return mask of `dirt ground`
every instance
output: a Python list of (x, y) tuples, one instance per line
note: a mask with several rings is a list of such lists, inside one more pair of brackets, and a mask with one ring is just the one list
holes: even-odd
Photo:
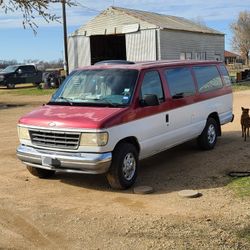
[[(114, 191), (109, 188), (104, 176), (100, 176), (69, 174), (57, 174), (54, 178), (47, 180), (37, 178), (29, 174), (24, 165), (16, 158), (15, 151), (18, 144), (16, 125), (19, 117), (47, 101), (49, 97), (16, 96), (9, 94), (2, 94), (6, 89), (0, 89), (0, 141), (0, 249), (127, 249), (250, 249), (250, 242), (242, 236), (243, 232), (249, 231), (250, 225), (250, 200), (237, 197), (226, 185), (231, 179), (226, 175), (231, 170), (250, 170), (250, 137), (246, 143), (241, 137), (240, 126), (240, 106), (250, 107), (250, 91), (235, 92), (234, 97), (234, 107), (235, 121), (230, 124), (223, 126), (223, 136), (219, 138), (216, 148), (211, 151), (199, 151), (194, 140), (169, 150), (149, 159), (140, 162), (140, 172), (136, 185), (149, 185), (155, 189), (155, 193), (148, 195), (134, 195), (132, 189), (125, 191)], [(178, 196), (178, 191), (184, 189), (196, 189), (203, 194), (200, 198), (193, 199), (185, 199)]]

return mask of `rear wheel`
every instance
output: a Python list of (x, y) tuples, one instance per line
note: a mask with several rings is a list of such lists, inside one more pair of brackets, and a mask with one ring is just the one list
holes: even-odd
[(109, 183), (112, 188), (117, 189), (126, 189), (132, 186), (135, 182), (137, 177), (138, 165), (138, 152), (134, 145), (133, 145), (129, 143), (120, 143), (115, 149), (113, 153), (113, 157), (111, 165), (109, 171), (106, 176)]
[(7, 83), (7, 85), (6, 85), (8, 89), (14, 89), (15, 88), (15, 84), (13, 83)]
[(28, 171), (33, 175), (40, 178), (47, 178), (52, 177), (55, 173), (55, 171), (51, 170), (49, 170), (38, 168), (33, 167), (29, 166), (27, 166)]
[(213, 149), (217, 141), (218, 131), (218, 126), (219, 126), (215, 120), (215, 119), (212, 118), (210, 116), (207, 120), (206, 126), (201, 134), (198, 138), (198, 145), (199, 145), (201, 149), (208, 150), (209, 150)]

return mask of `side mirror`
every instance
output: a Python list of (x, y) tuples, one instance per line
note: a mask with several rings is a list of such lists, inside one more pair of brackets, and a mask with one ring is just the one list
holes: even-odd
[(22, 74), (22, 69), (18, 69), (17, 72), (18, 74)]
[(157, 95), (151, 94), (145, 94), (143, 97), (143, 98), (140, 102), (142, 106), (156, 106), (160, 104)]

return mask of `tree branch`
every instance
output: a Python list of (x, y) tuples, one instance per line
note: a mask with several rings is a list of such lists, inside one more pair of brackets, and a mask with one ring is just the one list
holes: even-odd
[(23, 18), (23, 22), (22, 23), (24, 27), (25, 28), (30, 27), (34, 32), (36, 34), (38, 26), (35, 21), (36, 16), (41, 16), (47, 23), (55, 21), (60, 22), (60, 17), (56, 16), (57, 15), (49, 12), (49, 7), (51, 4), (60, 3), (63, 1), (69, 6), (75, 6), (76, 2), (73, 0), (44, 0), (46, 1), (38, 0), (0, 0), (0, 7), (4, 10), (6, 14), (9, 12), (14, 12), (20, 10), (21, 10)]

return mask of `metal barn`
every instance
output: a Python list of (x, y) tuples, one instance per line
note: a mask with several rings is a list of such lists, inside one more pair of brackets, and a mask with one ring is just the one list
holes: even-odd
[(180, 59), (207, 60), (220, 60), (224, 61), (224, 34), (215, 30), (186, 19), (179, 17), (164, 15), (155, 13), (117, 7), (110, 7), (73, 33), (68, 39), (69, 70), (71, 71), (75, 68), (83, 66), (90, 65), (102, 60), (121, 59), (133, 61)]

